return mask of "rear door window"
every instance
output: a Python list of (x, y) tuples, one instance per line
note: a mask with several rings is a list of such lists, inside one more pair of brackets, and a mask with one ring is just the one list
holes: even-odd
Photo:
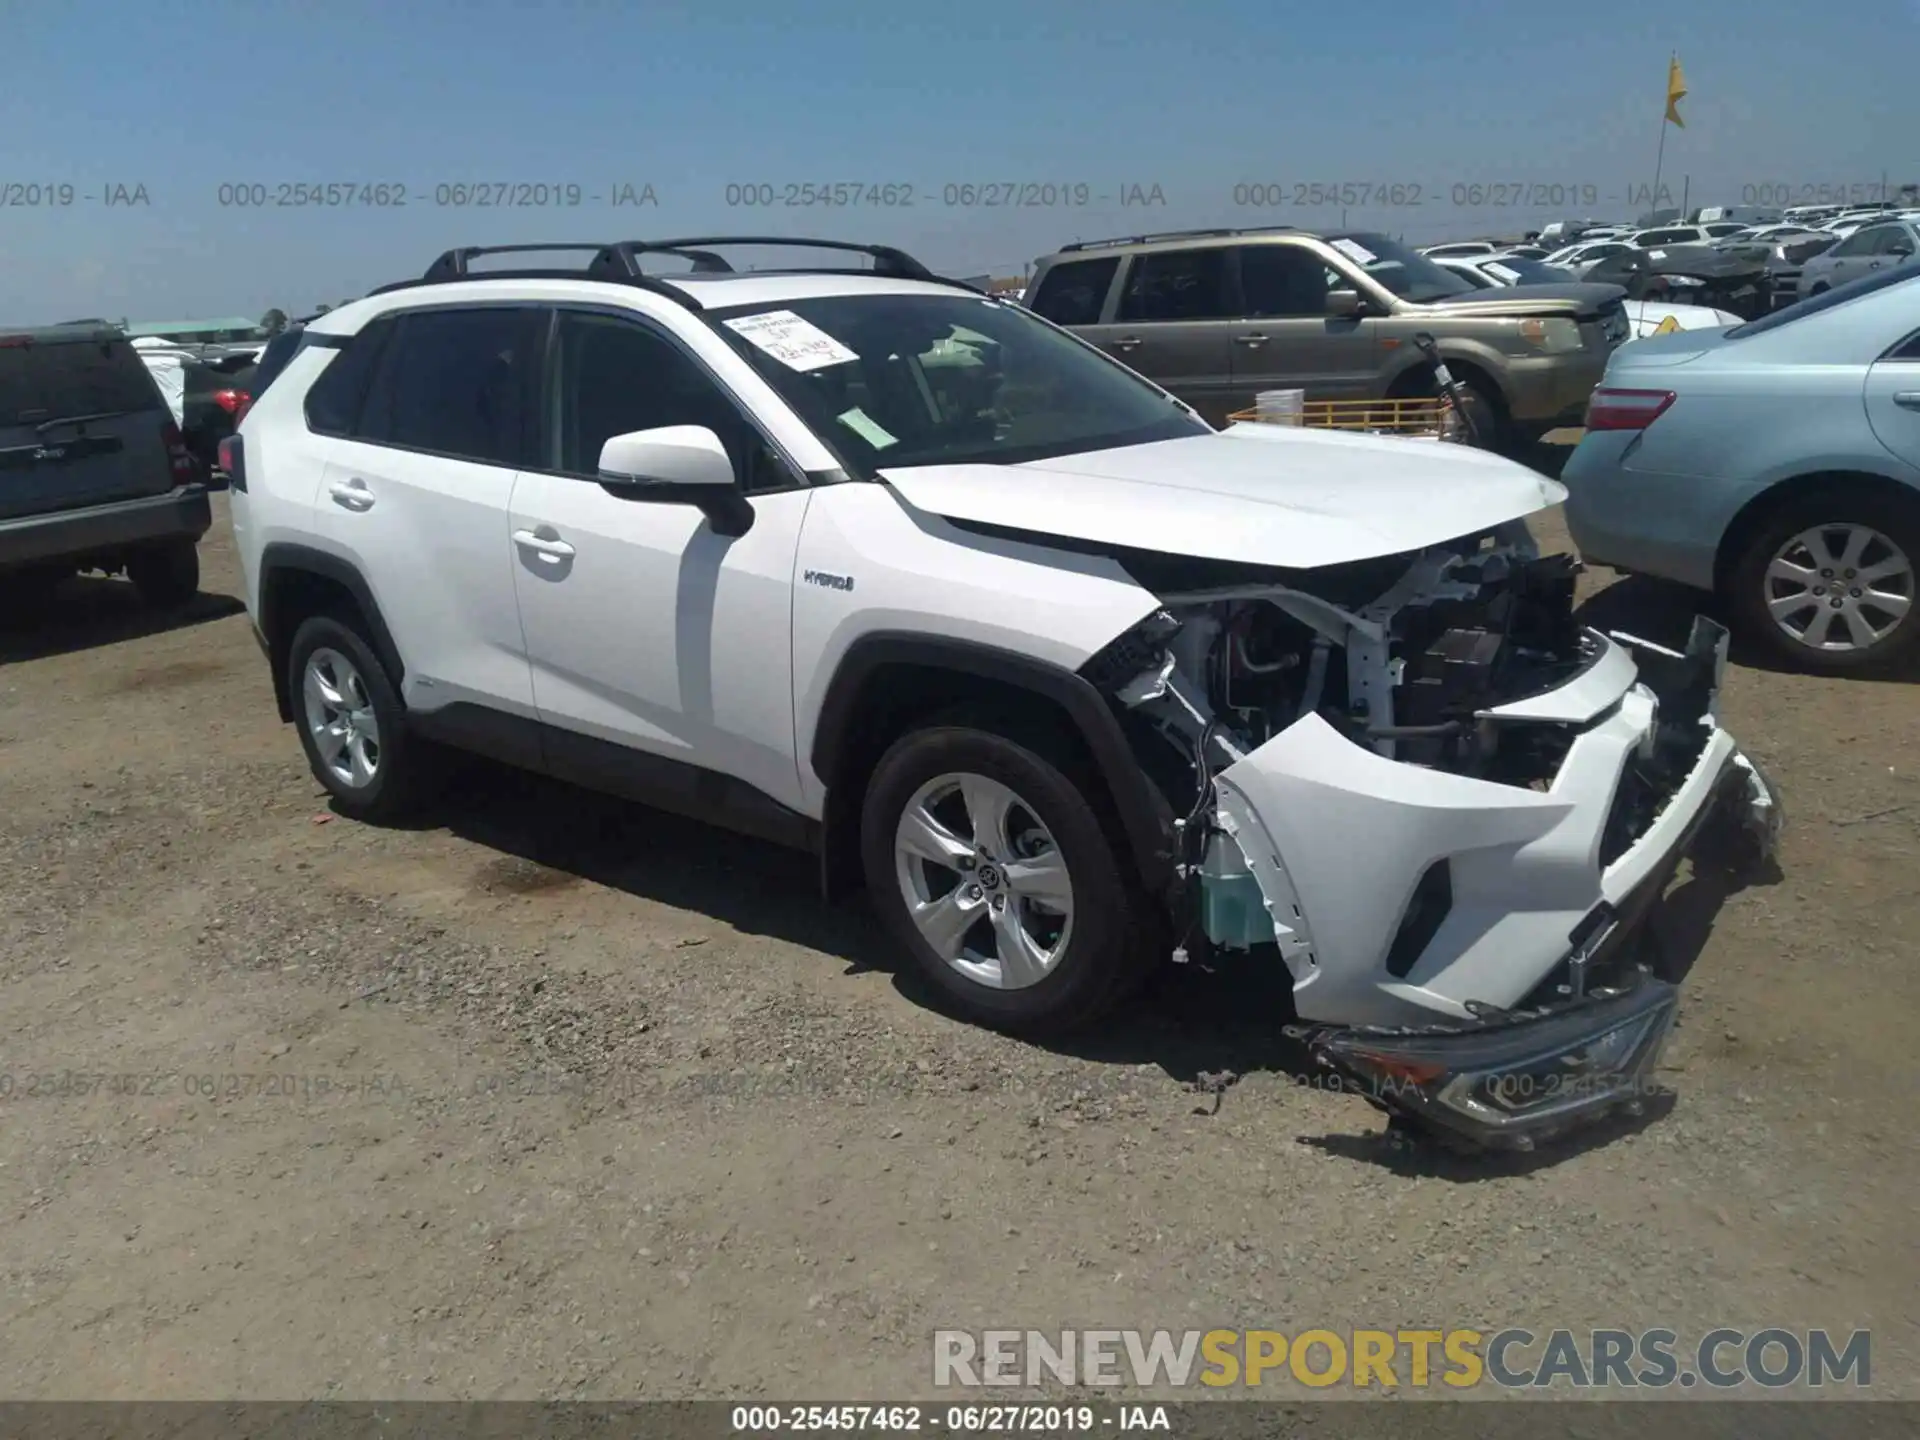
[(1122, 322), (1164, 322), (1203, 321), (1231, 318), (1234, 307), (1229, 295), (1227, 259), (1229, 252), (1221, 247), (1179, 251), (1153, 252), (1134, 257), (1117, 318)]
[(407, 313), (383, 353), (356, 434), (367, 441), (486, 464), (520, 468), (530, 462), (533, 407), (530, 392), (536, 374), (544, 308), (499, 306)]
[(1061, 262), (1048, 268), (1029, 306), (1034, 312), (1058, 325), (1079, 326), (1098, 324), (1120, 262), (1118, 255), (1099, 258)]

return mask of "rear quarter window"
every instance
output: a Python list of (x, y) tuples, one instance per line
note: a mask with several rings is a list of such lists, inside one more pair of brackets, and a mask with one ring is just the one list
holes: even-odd
[(1029, 309), (1063, 327), (1099, 324), (1106, 299), (1120, 264), (1118, 255), (1098, 258), (1060, 262), (1049, 268), (1029, 303)]
[(162, 409), (165, 405), (144, 363), (125, 338), (30, 338), (23, 343), (0, 343), (0, 425), (36, 425), (49, 420)]

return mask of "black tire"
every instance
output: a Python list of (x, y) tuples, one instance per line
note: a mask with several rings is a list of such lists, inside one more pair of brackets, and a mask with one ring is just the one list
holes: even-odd
[(1820, 282), (1811, 287), (1808, 293), (1809, 298), (1826, 293), (1831, 288), (1826, 282)]
[[(861, 819), (861, 849), (867, 885), (882, 922), (943, 1002), (962, 1017), (991, 1028), (1022, 1034), (1059, 1033), (1089, 1025), (1134, 992), (1152, 959), (1152, 938), (1160, 933), (1119, 854), (1100, 810), (1072, 774), (1073, 766), (1039, 735), (1022, 737), (1032, 745), (966, 724), (937, 724), (902, 736), (882, 757), (868, 783)], [(1009, 788), (1054, 838), (1071, 882), (1073, 919), (1061, 953), (1041, 980), (1023, 988), (997, 988), (966, 976), (936, 953), (913, 921), (896, 867), (895, 835), (900, 818), (921, 787), (949, 773), (983, 776)]]
[[(1823, 494), (1801, 496), (1779, 507), (1751, 537), (1728, 571), (1726, 600), (1737, 626), (1756, 644), (1787, 667), (1812, 673), (1849, 674), (1875, 671), (1910, 660), (1920, 645), (1920, 595), (1909, 594), (1909, 610), (1883, 639), (1866, 646), (1847, 650), (1819, 650), (1787, 634), (1769, 613), (1767, 569), (1775, 554), (1794, 536), (1819, 527), (1863, 526), (1873, 529), (1899, 547), (1912, 567), (1920, 567), (1920, 499), (1902, 500), (1875, 490), (1838, 485)], [(1910, 593), (1915, 587), (1915, 571), (1910, 570), (1905, 586)]]
[[(369, 645), (350, 623), (329, 614), (304, 620), (295, 633), (288, 654), (287, 678), (297, 732), (315, 778), (328, 791), (340, 812), (359, 821), (382, 822), (400, 818), (415, 806), (427, 787), (431, 757), (428, 746), (409, 734), (405, 708), (383, 666)], [(377, 763), (370, 783), (355, 787), (335, 774), (322, 755), (308, 716), (304, 683), (309, 660), (320, 650), (330, 650), (350, 662), (378, 727)]]
[[(1474, 376), (1462, 374), (1453, 370), (1456, 387), (1464, 394), (1463, 410), (1472, 422), (1475, 447), (1505, 454), (1514, 446), (1515, 432), (1509, 423), (1504, 404), (1486, 383)], [(1439, 388), (1431, 368), (1426, 367), (1400, 389), (1403, 398), (1430, 398), (1439, 396)]]
[(197, 544), (193, 539), (168, 542), (134, 551), (127, 559), (127, 574), (143, 602), (156, 609), (176, 609), (189, 603), (198, 593), (200, 573)]

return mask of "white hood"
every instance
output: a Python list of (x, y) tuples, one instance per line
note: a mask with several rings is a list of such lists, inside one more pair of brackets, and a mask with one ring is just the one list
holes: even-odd
[(1224, 432), (1012, 465), (968, 464), (883, 469), (880, 476), (913, 507), (953, 519), (1128, 548), (1293, 569), (1318, 567), (1400, 553), (1491, 529), (1562, 502), (1564, 487), (1512, 461), (1456, 443), (1242, 423)]

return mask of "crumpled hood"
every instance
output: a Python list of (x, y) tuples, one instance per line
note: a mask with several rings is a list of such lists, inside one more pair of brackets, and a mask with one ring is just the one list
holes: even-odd
[(1492, 528), (1562, 502), (1564, 487), (1514, 462), (1470, 447), (1433, 440), (1351, 434), (1264, 424), (1239, 424), (1225, 432), (1009, 465), (965, 464), (884, 469), (879, 474), (910, 506), (953, 519), (1133, 549), (1286, 568), (1312, 568), (1406, 552)]

